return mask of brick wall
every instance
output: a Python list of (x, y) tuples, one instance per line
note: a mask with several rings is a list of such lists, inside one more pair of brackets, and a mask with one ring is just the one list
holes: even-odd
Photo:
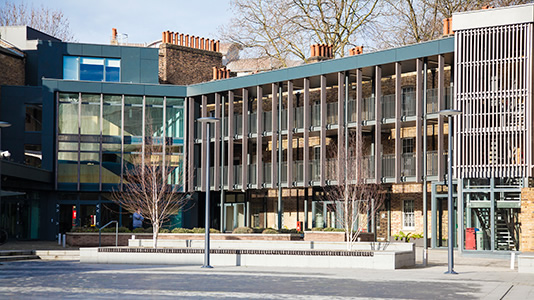
[[(391, 235), (397, 234), (400, 230), (406, 233), (423, 233), (423, 203), (422, 184), (392, 184), (391, 203)], [(404, 228), (403, 223), (403, 200), (414, 200), (415, 228), (411, 229)], [(429, 236), (431, 231), (431, 201), (430, 184), (427, 193), (427, 215), (428, 213), (427, 225)], [(446, 211), (445, 209), (444, 214), (446, 219)]]
[(534, 251), (534, 188), (523, 188), (521, 192), (521, 210), (520, 214), (519, 219), (521, 225), (520, 246), (520, 250), (524, 252), (530, 252)]
[(24, 58), (16, 57), (0, 52), (0, 71), (0, 89), (0, 97), (1, 95), (1, 85), (25, 85), (25, 62)]
[(165, 43), (160, 45), (159, 54), (159, 81), (163, 84), (169, 84), (186, 85), (210, 81), (213, 79), (213, 67), (222, 67), (222, 54), (218, 52), (203, 50)]

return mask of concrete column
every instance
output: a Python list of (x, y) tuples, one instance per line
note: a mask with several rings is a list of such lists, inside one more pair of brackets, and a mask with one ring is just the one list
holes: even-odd
[(288, 130), (287, 139), (288, 142), (287, 147), (287, 166), (288, 164), (287, 173), (287, 177), (288, 187), (291, 187), (293, 180), (293, 139), (294, 119), (294, 115), (293, 92), (293, 84), (292, 80), (287, 82), (288, 88), (287, 113), (287, 126)]
[(244, 88), (242, 90), (242, 127), (243, 131), (242, 146), (242, 189), (244, 192), (247, 188), (248, 182), (249, 182), (248, 177), (248, 167), (249, 163), (248, 156), (248, 138), (249, 130), (248, 126), (249, 114), (248, 115), (249, 110), (248, 105), (249, 101), (248, 96), (248, 90)]
[(326, 93), (326, 75), (320, 75), (320, 105), (321, 109), (320, 110), (321, 114), (320, 118), (320, 126), (321, 124), (320, 131), (320, 185), (325, 187), (326, 177), (326, 127), (327, 116)]
[(381, 66), (375, 66), (375, 119), (376, 121), (375, 130), (375, 177), (376, 183), (381, 183), (382, 173), (381, 166), (382, 168), (381, 133), (382, 113), (381, 100), (382, 96), (381, 83)]
[(343, 181), (345, 161), (347, 159), (345, 156), (345, 148), (349, 145), (345, 145), (345, 126), (346, 126), (344, 118), (345, 114), (345, 81), (345, 76), (344, 72), (338, 72), (338, 121), (338, 146), (337, 153), (338, 157), (337, 168), (337, 180), (339, 184)]
[[(445, 162), (444, 151), (445, 147), (444, 142), (444, 116), (439, 115), (438, 118), (438, 180), (443, 181), (446, 168)], [(438, 111), (445, 109), (444, 95), (445, 91), (444, 82), (445, 77), (444, 74), (444, 56), (439, 54), (438, 59)]]
[[(206, 164), (207, 153), (206, 148), (207, 143), (209, 143), (209, 137), (207, 137), (206, 123), (202, 123), (202, 137), (201, 142), (202, 140), (201, 149), (202, 147), (201, 154), (202, 152), (201, 162), (202, 170), (202, 174), (205, 174), (206, 170), (206, 168), (210, 168)], [(207, 96), (202, 94), (201, 99), (201, 116), (203, 117), (207, 117)], [(201, 176), (201, 190), (205, 192), (206, 191), (206, 187), (209, 186), (209, 183), (206, 183), (206, 178), (205, 176)]]
[(194, 113), (194, 101), (192, 97), (186, 98), (184, 116), (186, 116), (186, 122), (187, 126), (185, 131), (185, 135), (184, 139), (186, 147), (185, 155), (184, 160), (187, 166), (187, 170), (185, 180), (187, 187), (187, 191), (190, 192), (194, 191), (193, 179), (195, 175), (194, 162), (195, 161), (194, 154), (194, 120), (195, 122)]
[(402, 157), (401, 128), (401, 106), (402, 96), (401, 81), (402, 67), (400, 62), (396, 62), (395, 65), (395, 120), (395, 182), (400, 184), (401, 180), (402, 161)]
[(416, 59), (416, 85), (415, 89), (416, 97), (416, 141), (415, 160), (416, 166), (415, 170), (416, 182), (422, 182), (422, 176), (426, 176), (426, 170), (423, 169), (423, 157), (424, 153), (422, 145), (423, 145), (423, 139), (426, 135), (422, 128), (422, 120), (424, 112), (423, 101), (423, 93), (422, 66), (423, 64), (422, 59)]
[(263, 128), (263, 107), (262, 109), (263, 102), (262, 97), (263, 99), (263, 90), (261, 86), (257, 86), (257, 127), (256, 154), (256, 171), (258, 188), (260, 188), (263, 183), (263, 148), (262, 144)]
[(228, 176), (228, 190), (234, 190), (234, 134), (235, 136), (234, 127), (234, 92), (229, 90), (228, 95), (228, 134), (229, 138), (228, 143), (228, 170), (227, 168)]
[(271, 114), (272, 120), (272, 133), (271, 164), (271, 173), (272, 187), (275, 188), (278, 182), (278, 158), (277, 160), (278, 148), (277, 144), (278, 142), (278, 84), (274, 83), (272, 85), (272, 110)]
[[(356, 104), (356, 131), (357, 131), (356, 135), (357, 139), (356, 143), (356, 147), (360, 147), (357, 151), (360, 155), (364, 156), (363, 149), (363, 143), (361, 134), (362, 130), (362, 105), (363, 101), (362, 86), (362, 70), (357, 68), (356, 73), (356, 100), (355, 98)], [(360, 181), (360, 176), (364, 175), (359, 173), (365, 169), (357, 168), (356, 173), (357, 171), (356, 177), (359, 183), (364, 181)], [(359, 157), (358, 159), (363, 159), (363, 157)], [(364, 168), (368, 166), (364, 166)]]
[(304, 187), (308, 187), (310, 179), (309, 154), (309, 135), (310, 127), (311, 109), (309, 95), (309, 78), (304, 78), (303, 81), (304, 90), (303, 93), (303, 100), (304, 108), (303, 106), (304, 118), (303, 147), (303, 165), (304, 163), (303, 169)]
[[(221, 137), (221, 122), (217, 122), (211, 128), (215, 127), (215, 131), (214, 154), (214, 190), (217, 191), (219, 190), (221, 171), (221, 145), (220, 141)], [(219, 93), (215, 93), (215, 118), (221, 118), (221, 97)], [(212, 130), (214, 129), (209, 129)]]

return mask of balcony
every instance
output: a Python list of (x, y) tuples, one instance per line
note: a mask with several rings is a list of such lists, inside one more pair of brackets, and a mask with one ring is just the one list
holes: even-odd
[(429, 176), (437, 176), (438, 174), (438, 152), (436, 151), (427, 151), (427, 168), (426, 175)]
[(302, 107), (296, 107), (294, 110), (294, 127), (298, 129), (300, 129), (304, 128), (304, 108)]
[(249, 132), (252, 133), (257, 133), (257, 113), (254, 112), (249, 114)]
[(394, 93), (389, 95), (383, 95), (382, 98), (382, 118), (388, 119), (389, 118), (395, 118), (396, 105), (395, 102), (396, 98)]
[(382, 157), (382, 177), (387, 178), (394, 178), (395, 176), (395, 155), (393, 154), (384, 154)]
[(269, 184), (272, 182), (271, 179), (271, 168), (272, 164), (270, 163), (264, 163), (263, 172), (263, 183)]
[(409, 177), (416, 176), (415, 171), (416, 173), (416, 158), (415, 153), (405, 153), (401, 155), (402, 159), (402, 170), (401, 175), (407, 177)]
[(364, 121), (368, 121), (375, 120), (375, 98), (376, 97), (372, 96), (363, 99), (362, 116), (362, 120)]
[(256, 164), (249, 164), (248, 167), (248, 183), (251, 184), (257, 184), (257, 178), (256, 173), (257, 169), (256, 168)]
[(311, 181), (320, 181), (320, 169), (321, 163), (320, 165), (320, 160), (311, 160), (309, 161), (311, 177)]
[[(435, 89), (427, 89), (427, 103), (426, 112), (429, 114), (433, 113), (437, 113), (439, 111), (438, 100), (438, 90), (437, 88)], [(445, 90), (444, 100), (445, 104), (445, 109), (449, 109), (453, 107), (454, 93), (453, 95), (454, 88), (452, 87), (446, 87)]]
[(304, 182), (304, 162), (302, 161), (294, 161), (293, 166), (293, 181), (298, 182)]
[(363, 178), (367, 179), (371, 179), (375, 178), (375, 157), (373, 156), (364, 156), (363, 159), (363, 165), (362, 170), (363, 174)]
[(234, 184), (238, 185), (242, 185), (242, 166), (240, 165), (235, 165), (234, 168)]
[(270, 111), (267, 111), (263, 112), (263, 128), (264, 132), (271, 132), (272, 130), (272, 112)]
[(329, 125), (337, 125), (338, 123), (338, 103), (336, 102), (332, 102), (334, 103), (327, 103), (326, 108), (327, 106), (327, 114), (326, 123)]

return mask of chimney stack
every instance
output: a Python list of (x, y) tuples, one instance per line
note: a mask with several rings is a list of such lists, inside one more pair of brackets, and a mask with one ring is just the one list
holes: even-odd
[(349, 54), (352, 56), (354, 55), (358, 55), (363, 53), (363, 49), (364, 47), (363, 45), (361, 46), (357, 46), (349, 50)]
[(443, 21), (443, 35), (445, 36), (450, 35), (455, 33), (452, 30), (452, 18), (445, 18)]
[(230, 73), (231, 71), (225, 67), (220, 68), (214, 67), (213, 68), (213, 80), (226, 79), (230, 78)]

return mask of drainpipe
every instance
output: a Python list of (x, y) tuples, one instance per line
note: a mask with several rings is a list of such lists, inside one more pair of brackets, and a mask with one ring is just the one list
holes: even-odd
[(428, 259), (428, 227), (427, 198), (427, 74), (428, 62), (426, 58), (424, 59), (423, 70), (424, 73), (423, 78), (423, 130), (424, 131), (423, 136), (423, 219), (423, 244), (424, 242), (423, 251), (423, 265), (427, 267)]
[[(281, 180), (282, 166), (283, 153), (282, 146), (281, 122), (282, 116), (282, 107), (283, 109), (282, 99), (283, 83), (280, 81), (278, 91), (278, 149), (278, 206), (278, 230), (282, 230), (282, 184)], [(274, 149), (274, 144), (273, 147)]]
[(225, 118), (224, 120), (225, 112), (225, 97), (221, 94), (221, 102), (222, 106), (221, 111), (221, 123), (220, 121), (221, 129), (221, 166), (220, 187), (221, 185), (220, 192), (220, 231), (224, 233), (224, 203), (225, 199), (224, 180), (224, 171), (225, 149), (225, 143), (224, 138), (225, 134), (224, 130), (225, 126)]

